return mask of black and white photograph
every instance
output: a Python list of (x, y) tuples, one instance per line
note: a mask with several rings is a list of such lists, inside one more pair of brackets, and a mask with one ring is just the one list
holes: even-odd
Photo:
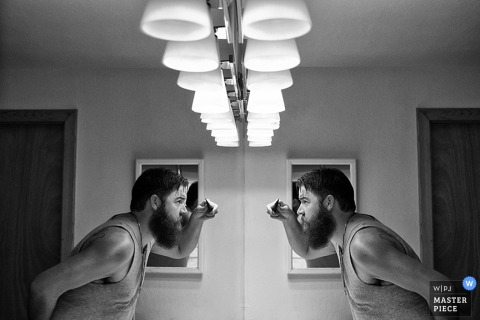
[(480, 1), (474, 0), (50, 0), (0, 0), (0, 320), (349, 320), (480, 319), (480, 40)]

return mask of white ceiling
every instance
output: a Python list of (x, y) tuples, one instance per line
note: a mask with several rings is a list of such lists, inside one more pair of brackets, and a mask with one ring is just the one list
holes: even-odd
[[(314, 25), (310, 33), (297, 40), (303, 67), (400, 66), (451, 65), (480, 66), (480, 0), (306, 0)], [(2, 65), (27, 67), (36, 66), (103, 68), (163, 68), (161, 60), (166, 42), (146, 36), (139, 29), (139, 23), (147, 0), (0, 0), (0, 56)]]

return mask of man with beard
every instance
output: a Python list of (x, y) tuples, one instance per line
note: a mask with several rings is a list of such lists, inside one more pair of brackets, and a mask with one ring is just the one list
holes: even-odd
[(344, 288), (349, 301), (354, 319), (431, 319), (428, 305), (429, 297), (430, 281), (449, 281), (446, 277), (422, 264), (413, 250), (400, 236), (371, 216), (356, 212), (353, 187), (347, 177), (339, 169), (325, 168), (304, 174), (296, 183), (299, 193), (300, 206), (297, 211), (303, 223), (298, 222), (294, 212), (280, 200), (275, 211), (275, 202), (267, 205), (267, 213), (273, 218), (282, 221), (291, 247), (297, 254), (306, 259), (313, 259), (330, 254), (333, 247), (339, 258)]
[[(164, 267), (187, 267), (189, 259), (189, 256), (179, 259), (175, 259), (163, 255), (156, 254), (150, 255), (147, 266)], [(190, 218), (190, 216), (193, 211), (198, 205), (198, 181), (194, 181), (188, 188), (187, 194), (186, 207), (187, 211), (181, 215), (181, 224), (182, 228), (186, 225)]]
[(31, 291), (29, 311), (31, 319), (101, 319), (130, 320), (134, 318), (136, 302), (144, 279), (146, 262), (151, 251), (156, 253), (175, 258), (181, 258), (190, 254), (197, 244), (204, 220), (212, 219), (218, 211), (218, 206), (210, 201), (211, 209), (205, 201), (194, 209), (185, 227), (181, 229), (181, 216), (187, 213), (186, 202), (188, 181), (182, 176), (170, 170), (156, 168), (147, 170), (138, 178), (133, 187), (130, 208), (131, 212), (117, 215), (92, 231), (76, 246), (68, 259), (40, 274), (31, 285)]

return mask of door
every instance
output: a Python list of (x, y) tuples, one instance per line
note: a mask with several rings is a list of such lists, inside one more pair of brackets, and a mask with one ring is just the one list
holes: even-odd
[[(418, 109), (417, 116), (419, 132), (420, 207), (421, 213), (422, 257), (424, 261), (438, 271), (444, 274), (452, 280), (462, 280), (467, 276), (472, 276), (479, 281), (480, 272), (480, 109)], [(480, 319), (480, 297), (478, 288), (472, 291), (472, 319)]]
[(30, 284), (37, 274), (60, 262), (71, 250), (73, 243), (73, 201), (76, 110), (0, 110), (0, 253), (2, 261), (0, 265), (0, 319), (27, 319), (27, 304)]

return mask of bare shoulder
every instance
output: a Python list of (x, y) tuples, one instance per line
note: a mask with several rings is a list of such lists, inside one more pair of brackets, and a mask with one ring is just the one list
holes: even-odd
[(383, 260), (394, 250), (398, 254), (401, 250), (400, 244), (390, 235), (386, 232), (376, 227), (370, 227), (362, 229), (356, 233), (352, 239), (350, 246), (350, 253), (355, 262), (362, 264), (369, 264), (379, 260)]
[(91, 252), (102, 256), (108, 259), (112, 259), (118, 263), (124, 260), (128, 260), (133, 256), (134, 250), (134, 242), (130, 234), (123, 228), (111, 226), (104, 229), (94, 235), (86, 242), (82, 248), (81, 252)]

